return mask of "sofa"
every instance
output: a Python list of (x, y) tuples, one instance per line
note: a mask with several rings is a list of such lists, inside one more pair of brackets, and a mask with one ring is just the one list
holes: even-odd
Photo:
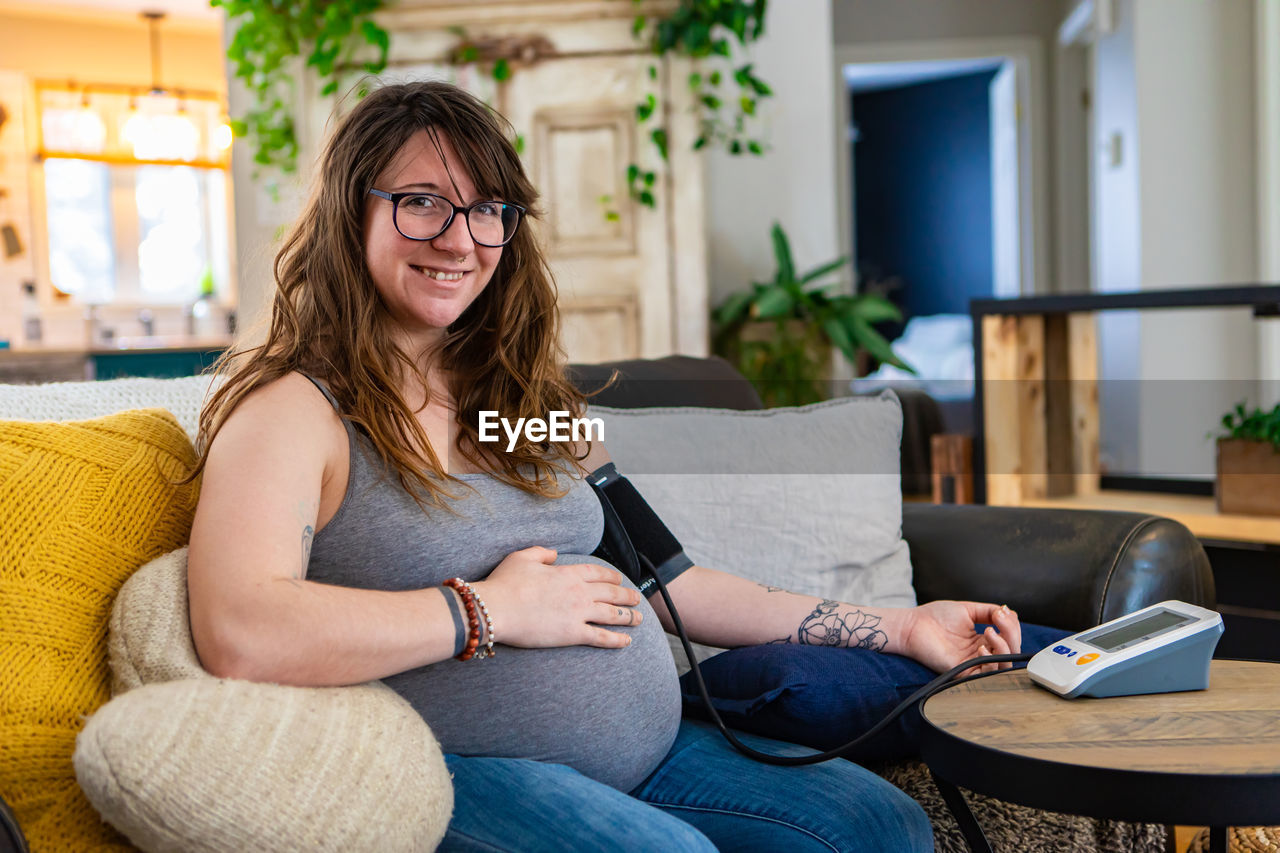
[[(319, 690), (217, 680), (200, 670), (186, 625), (182, 522), (156, 526), (148, 546), (111, 547), (113, 582), (103, 582), (93, 605), (102, 623), (85, 641), (91, 663), (61, 660), (64, 681), (96, 666), (102, 681), (71, 725), (76, 776), (95, 807), (112, 819), (96, 846), (153, 849), (351, 849), (376, 838), (380, 849), (431, 849), (447, 822), (451, 796), (438, 749), (425, 725), (390, 691), (377, 685)], [(898, 504), (901, 543), (894, 565), (907, 567), (912, 595), (921, 602), (945, 597), (1006, 602), (1027, 622), (1075, 631), (1172, 597), (1212, 608), (1215, 590), (1206, 555), (1190, 532), (1172, 520), (1132, 513)], [(721, 359), (670, 358), (573, 367), (573, 380), (621, 424), (631, 409), (640, 417), (632, 432), (642, 436), (652, 415), (674, 418), (708, 407), (741, 413), (750, 429), (770, 416), (749, 384)], [(166, 409), (161, 413), (72, 435), (76, 458), (135, 429), (164, 431), (166, 418), (189, 437), (209, 380), (201, 377), (0, 388), (0, 421), (79, 421), (137, 409)], [(970, 804), (997, 850), (1164, 850), (1166, 829), (1040, 812), (970, 794)], [(15, 696), (35, 703), (9, 673), (0, 676), (0, 852), (25, 849), (19, 825), (28, 820), (50, 822), (51, 799), (14, 781), (14, 768), (36, 760), (22, 750), (26, 728), (14, 724)], [(922, 764), (900, 759), (872, 764), (873, 768), (922, 802), (934, 823), (938, 851), (968, 849)], [(8, 465), (9, 456), (44, 453), (56, 442), (46, 435), (0, 423), (0, 490), (20, 490), (25, 463)], [(189, 519), (195, 499), (169, 476), (157, 479), (163, 516)], [(376, 797), (342, 808), (324, 796), (357, 778), (376, 780)], [(45, 513), (78, 483), (72, 477), (39, 500), (0, 505), (0, 512)], [(20, 584), (0, 569), (0, 603), (21, 609)], [(862, 479), (897, 489), (897, 447), (902, 423), (899, 409), (892, 468)], [(23, 639), (0, 630), (0, 662), (24, 655)], [(103, 497), (101, 486), (85, 486), (102, 507), (136, 499), (137, 489)], [(82, 549), (64, 571), (95, 574), (97, 567)], [(180, 767), (174, 753), (214, 762), (217, 772)], [(825, 507), (857, 528), (860, 507)], [(46, 772), (69, 777), (67, 747), (53, 765)], [(418, 824), (392, 819), (396, 808), (416, 808)], [(13, 559), (14, 535), (0, 540), (0, 559)], [(270, 788), (283, 788), (288, 805), (266, 804)], [(208, 826), (222, 827), (226, 838), (194, 838)], [(247, 724), (241, 720), (248, 706), (270, 708)], [(286, 823), (318, 835), (273, 834)], [(257, 820), (272, 837), (244, 839)], [(238, 813), (228, 803), (238, 798), (260, 812)], [(180, 461), (188, 450), (175, 446), (160, 453)], [(103, 546), (104, 534), (94, 530), (85, 548)], [(101, 479), (116, 489), (123, 477), (113, 470)], [(281, 765), (275, 756), (283, 750), (300, 763)], [(379, 830), (394, 823), (403, 830), (394, 838)], [(323, 786), (317, 780), (317, 754), (323, 753)], [(334, 741), (360, 746), (335, 752)], [(897, 403), (880, 397), (878, 412)], [(64, 602), (67, 583), (54, 583)], [(65, 471), (65, 459), (47, 470)]]

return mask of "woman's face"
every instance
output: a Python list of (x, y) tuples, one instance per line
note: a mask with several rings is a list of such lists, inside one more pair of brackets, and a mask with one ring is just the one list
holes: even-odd
[[(501, 258), (502, 248), (483, 247), (474, 243), (463, 215), (457, 214), (444, 232), (430, 241), (409, 240), (398, 232), (393, 221), (393, 204), (385, 199), (370, 195), (366, 204), (364, 235), (367, 264), (374, 284), (392, 318), (411, 346), (434, 343), (487, 286)], [(436, 134), (449, 167), (424, 129), (411, 137), (379, 178), (375, 188), (391, 193), (419, 191), (437, 194), (462, 207), (480, 200), (471, 178), (446, 137)]]

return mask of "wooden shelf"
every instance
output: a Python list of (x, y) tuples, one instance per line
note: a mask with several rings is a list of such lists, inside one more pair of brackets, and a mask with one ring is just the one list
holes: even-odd
[(1150, 513), (1173, 519), (1185, 525), (1197, 538), (1280, 545), (1280, 517), (1229, 515), (1217, 513), (1213, 497), (1103, 490), (1094, 494), (1023, 500), (1022, 506), (1054, 508), (1109, 510)]

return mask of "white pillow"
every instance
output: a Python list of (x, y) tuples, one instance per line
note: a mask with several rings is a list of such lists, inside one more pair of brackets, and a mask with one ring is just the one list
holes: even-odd
[(642, 409), (591, 407), (587, 416), (603, 418), (605, 443), (620, 472), (628, 477), (677, 537), (694, 563), (793, 591), (854, 603), (890, 607), (915, 605), (908, 548), (901, 536), (900, 450), (902, 415), (897, 397), (887, 392), (875, 397), (852, 397), (803, 407), (748, 411), (675, 407)]
[(108, 626), (107, 653), (112, 677), (111, 694), (117, 696), (142, 685), (192, 678), (213, 678), (203, 668), (196, 653), (190, 629), (186, 578), (188, 550), (186, 546), (148, 562), (132, 574), (116, 596)]
[(426, 724), (406, 701), (379, 683), (339, 688), (305, 688), (200, 677), (145, 685), (112, 699), (98, 709), (78, 736), (73, 760), (77, 779), (94, 808), (142, 850), (204, 853), (378, 850), (423, 853), (434, 850), (446, 831), (453, 804), (451, 782), (440, 747)]
[(329, 850), (430, 851), (444, 835), (452, 808), (452, 785), (439, 747), (427, 724), (404, 700), (380, 682), (341, 688), (304, 688), (216, 679), (203, 670), (196, 655), (188, 622), (187, 547), (156, 558), (136, 571), (122, 587), (113, 604), (108, 642), (113, 698), (95, 713), (77, 739), (74, 760), (78, 782), (100, 814), (144, 850), (219, 853), (251, 849), (257, 851)]
[(0, 420), (59, 421), (91, 419), (128, 409), (163, 408), (173, 413), (188, 436), (194, 441), (198, 427), (198, 416), (215, 379), (211, 374), (169, 379), (145, 378), (128, 378), (91, 382), (62, 382), (39, 385), (0, 385)]

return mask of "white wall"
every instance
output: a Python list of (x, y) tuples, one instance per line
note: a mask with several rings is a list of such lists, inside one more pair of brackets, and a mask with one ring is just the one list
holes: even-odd
[[(1253, 6), (1248, 3), (1204, 3), (1199, 0), (1120, 0), (1115, 4), (1116, 30), (1098, 41), (1094, 50), (1095, 155), (1094, 210), (1096, 288), (1101, 291), (1157, 290), (1255, 282), (1257, 278), (1256, 166), (1254, 101)], [(1256, 395), (1258, 327), (1247, 310), (1182, 310), (1100, 315), (1102, 446), (1113, 470), (1150, 476), (1211, 477), (1214, 472), (1213, 444), (1205, 438), (1228, 408), (1243, 397)]]
[[(1258, 127), (1257, 149), (1258, 159), (1258, 230), (1259, 280), (1265, 282), (1280, 282), (1280, 5), (1270, 0), (1254, 0), (1256, 69), (1255, 80), (1258, 109), (1256, 118)], [(1280, 402), (1280, 323), (1273, 320), (1258, 324), (1259, 351), (1260, 405), (1269, 408)]]
[[(1098, 40), (1093, 48), (1093, 78), (1090, 86), (1094, 113), (1093, 238), (1094, 288), (1102, 293), (1139, 290), (1141, 278), (1140, 185), (1133, 0), (1120, 0), (1115, 5), (1116, 30)], [(1135, 312), (1102, 312), (1098, 314), (1099, 328), (1100, 420), (1100, 454), (1104, 470), (1133, 472), (1140, 469), (1140, 428), (1138, 384), (1140, 356), (1140, 320)]]
[(1134, 40), (1134, 0), (1120, 0), (1115, 4), (1116, 30), (1098, 40), (1094, 47), (1094, 78), (1092, 82), (1094, 117), (1094, 201), (1093, 224), (1095, 290), (1102, 292), (1119, 292), (1136, 290), (1140, 287), (1142, 268), (1140, 219), (1139, 138)]
[(1256, 272), (1255, 220), (1253, 6), (1246, 2), (1204, 2), (1200, 0), (1136, 0), (1135, 51), (1143, 173), (1151, 178), (1142, 184), (1143, 287), (1163, 287), (1216, 282), (1251, 282)]
[(756, 75), (770, 84), (775, 96), (762, 102), (760, 126), (770, 151), (762, 157), (747, 155), (736, 157), (720, 150), (707, 154), (707, 192), (709, 279), (713, 307), (734, 291), (749, 288), (750, 282), (768, 279), (776, 268), (769, 233), (774, 221), (780, 222), (790, 238), (796, 264), (801, 270), (835, 259), (839, 253), (837, 213), (832, 17), (832, 0), (789, 0), (769, 4), (764, 37), (752, 47)]
[[(1253, 5), (1245, 2), (1205, 3), (1200, 0), (1135, 0), (1135, 50), (1141, 160), (1141, 283), (1144, 290), (1257, 281), (1257, 249)], [(1143, 315), (1140, 342), (1142, 471), (1173, 476), (1213, 476), (1213, 445), (1204, 436), (1242, 396), (1256, 397), (1258, 328), (1247, 309), (1207, 311), (1148, 312)]]
[[(839, 45), (932, 39), (988, 38), (1021, 35), (1047, 35), (1054, 32), (1063, 14), (1063, 3), (1058, 0), (832, 0), (832, 26), (835, 43)], [(791, 6), (795, 0), (784, 0), (779, 5)]]

